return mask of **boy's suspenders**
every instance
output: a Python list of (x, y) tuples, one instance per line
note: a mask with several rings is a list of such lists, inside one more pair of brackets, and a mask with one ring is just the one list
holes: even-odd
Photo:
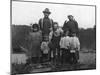
[[(43, 18), (41, 18), (41, 27), (43, 30)], [(51, 28), (53, 26), (52, 23), (52, 19), (50, 19)]]

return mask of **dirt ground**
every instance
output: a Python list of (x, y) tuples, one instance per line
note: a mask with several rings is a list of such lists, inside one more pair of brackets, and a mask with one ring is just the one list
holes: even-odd
[(81, 70), (85, 70), (96, 69), (96, 53), (94, 52), (82, 52), (82, 50), (79, 54), (80, 59), (79, 57), (79, 63), (72, 65), (68, 64), (64, 64), (59, 66), (54, 66), (49, 62), (44, 63), (41, 65), (38, 64), (38, 67), (40, 68), (36, 68), (37, 65), (35, 64), (28, 65), (27, 68), (25, 65), (26, 70), (24, 70), (28, 72), (22, 72), (25, 73), (36, 73), (49, 72), (55, 72), (64, 71), (68, 71)]
[(54, 67), (46, 65), (48, 66), (48, 67), (37, 69), (30, 70), (32, 71), (29, 73), (34, 73), (41, 72), (39, 73), (44, 72), (53, 72), (64, 71), (68, 71), (81, 70), (87, 70), (96, 69), (96, 53), (94, 52), (80, 52), (79, 57), (80, 55), (79, 63), (78, 64), (70, 65), (71, 64), (66, 64), (59, 66)]

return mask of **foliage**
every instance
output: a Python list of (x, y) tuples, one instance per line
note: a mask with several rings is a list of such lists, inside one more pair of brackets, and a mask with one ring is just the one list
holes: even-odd
[[(12, 42), (11, 40), (12, 49), (17, 49), (18, 50), (19, 49), (20, 51), (20, 46), (24, 45), (28, 42), (24, 42), (26, 41), (25, 37), (26, 38), (31, 30), (31, 27), (27, 25), (11, 25), (11, 28), (12, 32), (11, 30), (12, 35), (11, 38)], [(80, 28), (79, 31), (79, 38), (81, 45), (81, 49), (85, 48), (86, 49), (91, 49), (95, 50), (96, 48), (96, 26), (93, 27), (95, 28), (90, 28), (86, 29)]]

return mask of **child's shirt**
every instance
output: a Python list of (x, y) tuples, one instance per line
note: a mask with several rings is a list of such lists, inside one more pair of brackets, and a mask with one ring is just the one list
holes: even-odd
[(70, 43), (70, 37), (68, 36), (64, 37), (62, 37), (60, 41), (60, 48), (62, 48), (69, 49)]
[(63, 32), (64, 31), (60, 28), (59, 28), (55, 31), (51, 31), (49, 35), (49, 41), (50, 39), (50, 42), (53, 37), (53, 35), (56, 37), (62, 36), (61, 35)]
[(80, 43), (78, 37), (70, 37), (70, 48), (73, 49), (77, 49), (79, 52), (80, 48)]
[(42, 42), (41, 47), (42, 52), (43, 50), (43, 54), (48, 54), (49, 51), (48, 42), (44, 42), (46, 41)]

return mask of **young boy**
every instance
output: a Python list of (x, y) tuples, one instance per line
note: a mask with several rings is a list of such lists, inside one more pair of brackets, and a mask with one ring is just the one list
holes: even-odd
[(70, 38), (70, 48), (71, 50), (75, 50), (76, 51), (75, 54), (74, 59), (76, 60), (76, 64), (79, 58), (80, 43), (78, 37), (77, 37), (75, 32), (73, 32), (71, 37)]
[(42, 56), (42, 61), (45, 62), (43, 61), (48, 61), (49, 59), (49, 53), (48, 55), (49, 51), (50, 50), (48, 45), (49, 41), (48, 42), (49, 38), (47, 37), (45, 37), (41, 44)]
[(66, 63), (66, 61), (69, 61), (69, 56), (70, 52), (69, 54), (70, 42), (70, 37), (67, 35), (69, 35), (69, 31), (68, 30), (64, 32), (64, 35), (65, 36), (61, 37), (60, 43), (60, 47), (62, 52), (61, 60), (62, 64)]
[(63, 30), (59, 27), (57, 22), (54, 22), (54, 27), (52, 32), (50, 32), (50, 34), (49, 38), (52, 46), (51, 45), (50, 49), (53, 53), (53, 61), (55, 64), (57, 59), (58, 63), (60, 62), (60, 48), (59, 44), (61, 36), (63, 32)]

